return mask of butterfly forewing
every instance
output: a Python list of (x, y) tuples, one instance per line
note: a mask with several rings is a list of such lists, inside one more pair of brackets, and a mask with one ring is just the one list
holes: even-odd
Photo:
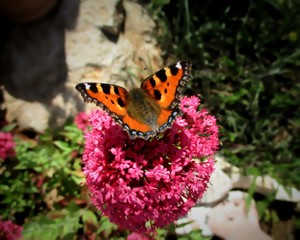
[(153, 97), (163, 109), (170, 109), (175, 107), (179, 102), (180, 95), (183, 88), (186, 82), (190, 80), (191, 76), (191, 64), (187, 61), (183, 60), (169, 66), (157, 72), (146, 79), (142, 83), (141, 87)]
[(119, 116), (125, 116), (127, 111), (126, 111), (128, 91), (126, 89), (116, 85), (107, 84), (99, 83), (83, 83), (78, 83), (75, 88), (80, 92), (85, 102), (90, 102), (94, 103), (104, 109), (114, 117)]

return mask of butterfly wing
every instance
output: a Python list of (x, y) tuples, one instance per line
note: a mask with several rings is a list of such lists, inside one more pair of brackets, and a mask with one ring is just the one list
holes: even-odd
[(163, 69), (153, 74), (143, 81), (141, 88), (144, 89), (151, 98), (154, 99), (161, 109), (161, 113), (158, 117), (157, 122), (160, 132), (164, 131), (166, 128), (170, 127), (172, 123), (175, 118), (180, 112), (178, 106), (180, 99), (181, 93), (187, 81), (191, 80), (191, 62), (184, 60), (182, 60)]
[(78, 83), (75, 88), (82, 96), (85, 102), (90, 102), (94, 103), (99, 106), (106, 111), (113, 117), (117, 119), (122, 119), (127, 113), (126, 109), (127, 103), (128, 92), (126, 89), (116, 85), (107, 84), (101, 83), (84, 82), (82, 83)]
[(134, 138), (138, 137), (142, 138), (147, 139), (154, 134), (149, 126), (129, 116), (127, 111), (128, 101), (128, 92), (126, 89), (116, 85), (106, 84), (100, 83), (85, 82), (81, 83), (78, 83), (75, 88), (80, 92), (85, 102), (91, 102), (95, 104), (103, 109), (110, 114), (121, 127), (128, 132), (130, 138)]

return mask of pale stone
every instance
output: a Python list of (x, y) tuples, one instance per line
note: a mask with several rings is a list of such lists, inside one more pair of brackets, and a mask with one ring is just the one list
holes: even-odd
[(265, 233), (260, 229), (258, 216), (254, 201), (251, 201), (250, 206), (247, 206), (246, 201), (247, 194), (242, 192), (234, 191), (229, 193), (228, 199), (222, 202), (215, 207), (213, 207), (208, 217), (208, 224), (213, 234), (218, 236), (226, 240), (241, 240), (239, 239), (248, 240), (271, 240), (271, 237)]
[(4, 92), (4, 106), (7, 110), (6, 118), (8, 122), (16, 122), (20, 129), (33, 130), (38, 132), (42, 132), (46, 129), (48, 125), (49, 113), (45, 105), (38, 102), (30, 102), (22, 100), (16, 99), (10, 95), (6, 92)]
[[(140, 76), (144, 74), (145, 67), (155, 71), (163, 67), (161, 63), (161, 51), (158, 47), (153, 32), (155, 32), (155, 25), (150, 15), (138, 3), (129, 1), (93, 0), (84, 1), (70, 0), (65, 0), (60, 3), (57, 10), (50, 15), (32, 25), (24, 26), (16, 26), (3, 34), (6, 38), (3, 53), (0, 57), (3, 63), (3, 73), (2, 78), (6, 96), (12, 96), (5, 99), (4, 106), (7, 110), (6, 120), (19, 122), (21, 129), (30, 129), (41, 133), (47, 128), (61, 127), (67, 119), (74, 116), (78, 112), (97, 107), (91, 104), (85, 104), (79, 93), (74, 88), (76, 83), (86, 81), (85, 76), (96, 72), (97, 77), (92, 81), (116, 84), (129, 88), (141, 85)], [(109, 31), (115, 38), (107, 35)]]
[[(203, 237), (204, 236), (212, 236), (213, 234), (207, 223), (208, 218), (211, 211), (211, 207), (193, 207), (189, 213), (183, 218), (179, 219), (176, 223), (176, 225), (185, 224), (183, 227), (180, 227), (176, 228), (176, 233), (181, 235), (186, 234), (184, 235), (188, 234), (193, 230), (199, 230), (201, 229)], [(188, 224), (185, 223), (190, 223)]]
[(293, 187), (280, 185), (277, 180), (267, 175), (254, 177), (255, 176), (246, 176), (242, 175), (240, 169), (232, 165), (225, 161), (223, 157), (219, 156), (217, 158), (217, 162), (219, 162), (220, 166), (223, 170), (229, 177), (231, 181), (233, 188), (249, 189), (255, 180), (255, 191), (264, 195), (267, 195), (271, 193), (275, 193), (275, 199), (278, 200), (294, 202), (300, 202), (300, 191)]
[(269, 176), (259, 176), (255, 178), (252, 176), (242, 176), (240, 169), (230, 164), (221, 155), (216, 155), (215, 158), (216, 159), (215, 170), (212, 175), (208, 187), (207, 192), (204, 194), (203, 199), (199, 199), (197, 206), (193, 207), (189, 213), (185, 217), (178, 220), (178, 224), (192, 222), (183, 227), (175, 229), (178, 234), (187, 234), (194, 229), (201, 229), (204, 236), (208, 236), (217, 235), (228, 240), (247, 239), (267, 240), (272, 238), (262, 231), (259, 226), (259, 221), (254, 201), (251, 202), (249, 212), (246, 212), (246, 203), (247, 193), (239, 191), (232, 191), (233, 188), (238, 188), (248, 190), (252, 185), (255, 179), (255, 191), (266, 196), (271, 193), (275, 193), (275, 200), (287, 201), (296, 203), (295, 212), (300, 210), (299, 190), (295, 188), (280, 185), (277, 181)]
[(217, 202), (224, 198), (232, 188), (232, 184), (231, 180), (227, 174), (225, 174), (221, 168), (221, 166), (220, 162), (216, 161), (215, 165), (215, 169), (210, 178), (209, 182), (208, 187), (203, 196), (199, 201), (198, 204), (212, 204)]

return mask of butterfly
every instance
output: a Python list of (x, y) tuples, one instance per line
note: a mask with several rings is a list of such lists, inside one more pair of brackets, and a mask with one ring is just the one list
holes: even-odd
[(81, 95), (85, 102), (92, 102), (107, 112), (129, 135), (130, 139), (141, 138), (147, 140), (151, 137), (163, 132), (172, 125), (173, 122), (180, 112), (179, 107), (180, 97), (184, 86), (191, 78), (191, 62), (182, 60), (158, 71), (145, 79), (139, 88), (134, 88), (129, 91), (122, 87), (113, 84), (89, 82), (82, 82), (77, 84), (75, 88)]

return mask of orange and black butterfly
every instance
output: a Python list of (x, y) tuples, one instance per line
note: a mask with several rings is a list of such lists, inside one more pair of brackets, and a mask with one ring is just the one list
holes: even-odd
[(174, 120), (179, 113), (179, 104), (181, 93), (186, 82), (191, 79), (191, 63), (185, 60), (183, 60), (162, 69), (145, 79), (139, 88), (134, 88), (129, 91), (122, 87), (115, 85), (103, 83), (84, 82), (76, 84), (76, 89), (80, 92), (85, 102), (92, 102), (106, 111), (114, 118), (115, 122), (122, 126), (123, 129), (127, 131), (131, 139), (138, 137), (144, 139), (148, 139), (164, 131), (171, 126)]

